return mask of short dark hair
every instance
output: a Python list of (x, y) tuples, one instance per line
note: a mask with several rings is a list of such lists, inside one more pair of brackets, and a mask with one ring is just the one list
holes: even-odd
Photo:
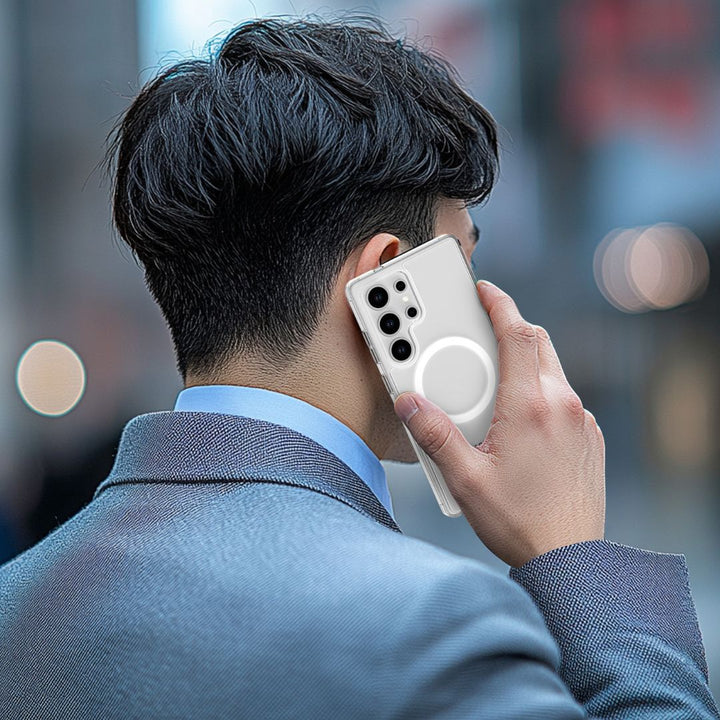
[(217, 373), (237, 353), (261, 353), (268, 363), (281, 368), (304, 349), (316, 329), (341, 268), (350, 253), (379, 231), (391, 232), (413, 247), (431, 239), (438, 198), (446, 197), (477, 205), (491, 191), (497, 172), (497, 130), (489, 113), (463, 90), (453, 68), (441, 57), (393, 37), (375, 18), (337, 21), (271, 18), (246, 22), (232, 30), (208, 59), (187, 60), (165, 70), (142, 88), (112, 133), (107, 159), (114, 165), (113, 218), (119, 233), (144, 267), (146, 283), (169, 325), (183, 381), (190, 371), (207, 377)]

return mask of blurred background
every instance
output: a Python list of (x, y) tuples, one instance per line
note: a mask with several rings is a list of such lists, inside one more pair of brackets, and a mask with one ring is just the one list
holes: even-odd
[[(172, 408), (181, 386), (166, 325), (143, 285), (141, 270), (111, 232), (107, 183), (100, 168), (106, 134), (142, 83), (171, 62), (204, 52), (206, 42), (251, 17), (314, 12), (326, 17), (347, 10), (380, 14), (397, 34), (414, 36), (454, 61), (468, 88), (493, 114), (501, 126), (501, 178), (488, 203), (472, 211), (482, 236), (473, 258), (476, 272), (511, 293), (527, 320), (548, 328), (568, 378), (604, 432), (607, 449), (607, 539), (648, 549), (686, 554), (715, 695), (720, 695), (720, 578), (717, 546), (720, 539), (720, 372), (720, 3), (712, 0), (448, 0), (384, 0), (372, 3), (197, 0), (3, 0), (0, 4), (0, 490), (0, 563), (36, 542), (88, 502), (98, 484), (110, 471), (123, 425), (137, 414)], [(443, 517), (418, 465), (385, 464), (398, 521), (404, 532), (505, 569), (483, 546), (464, 520)]]

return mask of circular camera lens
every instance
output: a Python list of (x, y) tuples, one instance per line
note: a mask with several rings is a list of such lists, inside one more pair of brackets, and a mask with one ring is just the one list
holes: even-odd
[(417, 309), (414, 307), (409, 307), (407, 310), (407, 315), (412, 318), (414, 318), (417, 314)]
[(412, 352), (412, 348), (409, 342), (403, 339), (399, 339), (394, 342), (391, 347), (391, 353), (394, 358), (399, 361), (403, 361), (408, 359)]
[(368, 294), (368, 301), (370, 305), (376, 308), (381, 308), (388, 302), (388, 292), (382, 287), (379, 286), (372, 288)]
[(405, 290), (406, 285), (404, 281), (400, 280), (395, 285), (396, 291), (401, 292)]
[(391, 313), (387, 313), (381, 317), (380, 322), (380, 327), (383, 332), (387, 334), (392, 334), (398, 331), (400, 325), (400, 321), (396, 314)]

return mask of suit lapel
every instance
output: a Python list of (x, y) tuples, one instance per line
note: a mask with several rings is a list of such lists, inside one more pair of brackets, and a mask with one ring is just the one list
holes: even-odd
[(123, 483), (202, 482), (271, 482), (304, 487), (337, 499), (396, 532), (402, 532), (380, 501), (360, 477), (336, 456), (315, 441), (287, 427), (256, 419), (216, 413), (164, 411), (140, 415), (128, 422), (123, 431), (113, 469), (95, 492), (96, 497), (108, 487)]

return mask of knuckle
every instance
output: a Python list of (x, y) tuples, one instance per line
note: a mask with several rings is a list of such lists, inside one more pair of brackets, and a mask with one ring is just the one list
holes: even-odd
[(539, 340), (549, 341), (549, 335), (547, 331), (541, 326), (537, 325), (533, 325), (535, 330), (536, 336)]
[(536, 335), (534, 327), (528, 323), (524, 322), (517, 322), (510, 325), (508, 329), (508, 335), (517, 341), (523, 343), (534, 343), (536, 340)]
[(585, 426), (593, 433), (597, 435), (601, 438), (603, 438), (603, 435), (594, 415), (588, 410), (584, 409), (584, 416)]
[(425, 452), (432, 456), (440, 454), (447, 445), (452, 435), (452, 428), (440, 418), (430, 418), (423, 429), (424, 445)]
[(584, 416), (585, 409), (581, 400), (577, 394), (570, 389), (565, 393), (563, 394), (562, 401), (563, 406), (572, 417), (583, 418)]
[(530, 419), (537, 424), (543, 424), (547, 422), (551, 415), (551, 407), (549, 401), (543, 395), (538, 395), (529, 399), (527, 406), (527, 412)]

